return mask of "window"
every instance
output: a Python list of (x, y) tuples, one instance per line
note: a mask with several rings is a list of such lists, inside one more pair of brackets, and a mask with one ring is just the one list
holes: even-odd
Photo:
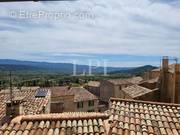
[(83, 108), (83, 102), (77, 102), (77, 108)]
[(94, 112), (94, 110), (88, 110), (88, 112)]
[(89, 100), (88, 104), (90, 105), (88, 106), (94, 106), (94, 100)]

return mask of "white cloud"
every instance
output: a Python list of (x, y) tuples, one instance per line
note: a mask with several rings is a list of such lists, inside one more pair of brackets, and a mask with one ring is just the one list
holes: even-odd
[[(10, 54), (16, 56), (24, 58), (24, 54), (33, 52), (34, 53), (47, 53), (51, 52), (64, 53), (68, 52), (79, 53), (114, 54), (146, 55), (155, 56), (169, 55), (179, 57), (180, 47), (180, 8), (166, 2), (154, 2), (147, 0), (129, 0), (131, 1), (123, 0), (118, 1), (112, 0), (78, 0), (80, 1), (68, 2), (63, 2), (43, 3), (39, 2), (35, 3), (34, 2), (18, 3), (6, 3), (0, 4), (0, 28), (0, 42), (1, 40), (0, 49), (0, 57), (3, 58), (9, 57)], [(65, 11), (69, 12), (78, 11), (88, 11), (88, 14), (95, 15), (95, 19), (88, 19), (80, 20), (72, 18), (72, 19), (57, 20), (41, 18), (41, 19), (9, 20), (9, 11), (20, 11), (18, 10), (33, 11), (41, 10), (44, 11)], [(5, 31), (2, 27), (7, 28)], [(14, 25), (12, 21), (18, 21), (14, 23)]]

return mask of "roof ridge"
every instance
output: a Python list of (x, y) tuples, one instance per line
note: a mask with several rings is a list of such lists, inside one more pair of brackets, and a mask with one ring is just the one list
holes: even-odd
[(25, 115), (19, 116), (13, 119), (12, 122), (15, 123), (21, 123), (23, 121), (35, 121), (42, 120), (40, 121), (45, 120), (43, 121), (50, 120), (67, 120), (82, 119), (80, 120), (85, 119), (108, 119), (108, 114), (104, 113), (90, 112), (66, 112), (64, 113), (56, 113), (46, 114), (30, 115)]
[(110, 98), (109, 102), (110, 101), (121, 101), (128, 102), (139, 103), (150, 104), (157, 105), (170, 106), (180, 107), (180, 104), (169, 103), (161, 102), (145, 101), (139, 100), (128, 99), (116, 98)]

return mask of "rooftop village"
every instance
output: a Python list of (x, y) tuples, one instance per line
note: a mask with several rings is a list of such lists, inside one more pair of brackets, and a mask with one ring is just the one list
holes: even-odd
[(134, 77), (126, 79), (117, 79), (105, 80), (100, 82), (96, 81), (89, 81), (86, 85), (79, 87), (64, 86), (43, 88), (35, 87), (25, 87), (20, 90), (16, 89), (13, 90), (13, 94), (11, 95), (9, 90), (2, 90), (0, 93), (0, 135), (180, 135), (180, 64), (176, 63), (170, 64), (168, 57), (164, 57), (162, 61), (162, 66), (158, 69), (146, 72), (143, 77)]

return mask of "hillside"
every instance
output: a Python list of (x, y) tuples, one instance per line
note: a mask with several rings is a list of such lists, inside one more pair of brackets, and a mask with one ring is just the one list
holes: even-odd
[[(72, 74), (73, 72), (73, 64), (69, 63), (54, 63), (42, 62), (24, 61), (14, 60), (4, 59), (0, 59), (0, 70), (1, 72), (6, 71), (13, 70), (11, 71), (22, 72), (36, 72), (53, 73), (61, 73)], [(78, 74), (80, 74), (84, 72), (88, 73), (89, 69), (89, 66), (85, 65), (76, 65), (76, 70)], [(92, 73), (103, 73), (104, 69), (103, 67), (97, 67), (99, 68), (94, 67), (90, 67), (92, 68)], [(107, 67), (107, 72), (119, 71), (120, 70), (126, 70), (130, 68), (121, 68)]]
[[(73, 72), (73, 64), (69, 63), (56, 63), (40, 62), (26, 61), (12, 60), (4, 59), (0, 59), (0, 73), (5, 72), (10, 70), (15, 72), (18, 73), (33, 73), (31, 74), (38, 73), (43, 73), (45, 74), (50, 73), (48, 74), (57, 73), (72, 74)], [(107, 67), (107, 70), (108, 74), (115, 75), (121, 74), (136, 75), (143, 75), (144, 71), (145, 72), (156, 68), (158, 68), (150, 65), (147, 65), (145, 66), (133, 68), (123, 67), (118, 68), (112, 67)], [(86, 65), (76, 65), (76, 68), (77, 74), (81, 74), (84, 72), (88, 73), (89, 67)], [(96, 74), (100, 74), (103, 73), (104, 69), (103, 67), (99, 67), (97, 68), (91, 67), (92, 69), (92, 73)]]
[(144, 65), (146, 66), (143, 66), (135, 68), (125, 70), (121, 71), (123, 70), (110, 72), (111, 75), (116, 74), (125, 74), (136, 75), (140, 75), (141, 76), (146, 72), (157, 68), (157, 67), (149, 65)]
[[(61, 63), (57, 63), (37, 62), (22, 61), (12, 60), (0, 60), (0, 88), (6, 88), (9, 84), (9, 71), (12, 71), (13, 81), (14, 84), (16, 84), (24, 86), (57, 86), (67, 84), (70, 82), (75, 83), (79, 82), (79, 79), (84, 81), (95, 80), (102, 81), (100, 80), (107, 79), (125, 78), (133, 76), (142, 75), (143, 75), (145, 71), (151, 70), (157, 67), (154, 67), (149, 65), (141, 67), (133, 68), (125, 68), (127, 67), (121, 68), (117, 68), (109, 67), (107, 68), (108, 74), (108, 76), (102, 76), (104, 69), (103, 67), (95, 68), (94, 68), (92, 74), (93, 72), (94, 76), (71, 76), (72, 74), (73, 68), (73, 64)], [(77, 71), (78, 75), (82, 74), (84, 70), (88, 74), (88, 71), (89, 67), (86, 65), (77, 65)]]

